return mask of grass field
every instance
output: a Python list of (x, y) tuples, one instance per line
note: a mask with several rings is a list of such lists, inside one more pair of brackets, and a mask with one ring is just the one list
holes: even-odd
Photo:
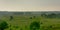
[(3, 20), (7, 22), (8, 22), (9, 26), (10, 27), (4, 30), (30, 30), (30, 24), (35, 21), (40, 22), (40, 29), (38, 30), (60, 30), (60, 19), (58, 18), (46, 18), (41, 16), (37, 16), (34, 18), (31, 19), (29, 18), (34, 16), (26, 15), (28, 16), (24, 15), (25, 16), (21, 15), (13, 15), (13, 19), (11, 20), (10, 21), (10, 16), (6, 16), (8, 15), (1, 17), (1, 20)]

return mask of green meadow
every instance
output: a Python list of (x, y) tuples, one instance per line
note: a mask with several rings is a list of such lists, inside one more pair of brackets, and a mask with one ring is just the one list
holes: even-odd
[[(39, 28), (35, 29), (37, 28), (33, 29), (33, 30), (56, 30), (60, 30), (60, 18), (55, 17), (57, 18), (48, 18), (44, 16), (39, 16), (27, 15), (15, 15), (11, 16), (14, 18), (10, 20), (11, 17), (7, 15), (3, 16), (2, 16), (0, 20), (5, 21), (8, 23), (8, 28), (4, 29), (5, 30), (32, 30), (32, 29), (29, 29), (33, 27), (30, 27), (31, 23), (34, 22), (39, 22), (40, 28), (38, 29)], [(33, 24), (33, 26), (34, 26), (34, 25)], [(37, 26), (38, 26), (38, 25), (37, 24)]]
[[(34, 17), (32, 16), (19, 16), (15, 15), (15, 17), (14, 15), (12, 20), (10, 20), (10, 16), (4, 16), (0, 19), (4, 21), (5, 21), (9, 24), (9, 28), (5, 29), (8, 30), (10, 30), (10, 28), (13, 30), (21, 30), (19, 29), (28, 30), (30, 29), (30, 24), (34, 21), (40, 22), (40, 17), (38, 16), (35, 18), (30, 19), (30, 17)], [(11, 25), (11, 26), (10, 27), (10, 25)]]

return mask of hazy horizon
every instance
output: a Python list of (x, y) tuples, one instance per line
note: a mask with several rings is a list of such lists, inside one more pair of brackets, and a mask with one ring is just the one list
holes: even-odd
[(60, 11), (60, 0), (0, 0), (0, 11)]

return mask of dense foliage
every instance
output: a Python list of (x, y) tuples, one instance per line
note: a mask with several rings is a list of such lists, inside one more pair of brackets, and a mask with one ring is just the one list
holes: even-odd
[(40, 23), (38, 22), (32, 22), (30, 26), (30, 28), (31, 30), (35, 30), (40, 29)]
[(0, 21), (0, 30), (4, 30), (4, 29), (8, 28), (8, 26), (7, 22), (3, 21)]

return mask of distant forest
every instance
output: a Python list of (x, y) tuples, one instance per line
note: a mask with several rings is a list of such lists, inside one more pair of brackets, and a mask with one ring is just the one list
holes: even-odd
[(60, 15), (60, 11), (47, 11), (35, 12), (12, 12), (4, 11), (0, 11), (0, 15), (52, 15), (50, 14)]

